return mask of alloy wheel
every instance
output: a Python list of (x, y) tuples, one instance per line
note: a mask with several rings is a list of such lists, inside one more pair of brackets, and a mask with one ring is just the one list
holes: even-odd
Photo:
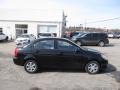
[(85, 69), (87, 70), (85, 71), (91, 74), (95, 74), (99, 72), (100, 68), (99, 64), (95, 61), (91, 61), (91, 62), (87, 64)]
[(37, 61), (32, 60), (28, 60), (25, 64), (24, 66), (25, 70), (29, 73), (33, 73), (37, 72), (38, 68), (38, 66), (36, 62)]
[(102, 40), (100, 43), (99, 41), (99, 46), (103, 47), (104, 46), (104, 42)]

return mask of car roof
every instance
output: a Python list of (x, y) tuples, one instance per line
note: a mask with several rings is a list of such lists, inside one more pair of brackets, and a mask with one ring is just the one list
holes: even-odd
[(34, 40), (33, 44), (34, 43), (42, 40), (62, 40), (70, 42), (76, 44), (70, 40), (66, 38), (62, 38), (54, 37), (44, 37), (46, 38), (41, 38)]
[(31, 42), (33, 43), (37, 42), (41, 40), (62, 40), (67, 41), (71, 43), (76, 45), (77, 47), (78, 45), (76, 43), (66, 38), (62, 38), (54, 37), (48, 37), (44, 38), (40, 38), (33, 41), (35, 42)]
[(71, 41), (69, 39), (65, 38), (52, 37), (44, 37), (46, 38), (42, 38), (36, 39), (36, 41), (48, 39), (46, 40), (50, 39), (59, 40), (64, 40)]

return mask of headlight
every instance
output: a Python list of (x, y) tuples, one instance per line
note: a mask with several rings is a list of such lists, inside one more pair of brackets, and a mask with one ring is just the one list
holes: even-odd
[(103, 54), (101, 54), (101, 56), (102, 58), (107, 60), (107, 56)]

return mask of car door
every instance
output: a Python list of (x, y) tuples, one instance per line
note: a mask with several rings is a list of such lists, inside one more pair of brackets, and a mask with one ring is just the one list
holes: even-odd
[(93, 33), (92, 38), (91, 37), (92, 43), (90, 44), (94, 45), (98, 44), (98, 43), (100, 40), (99, 35), (101, 34)]
[(70, 42), (62, 40), (57, 40), (57, 45), (56, 49), (57, 47), (56, 51), (57, 49), (56, 54), (58, 54), (57, 59), (58, 61), (56, 62), (59, 62), (58, 66), (62, 68), (68, 68), (66, 69), (71, 68), (81, 68), (82, 60), (81, 61), (81, 56), (80, 52), (78, 53), (75, 51), (80, 48), (78, 48), (78, 47)]
[(91, 45), (92, 43), (92, 33), (87, 33), (89, 34), (84, 35), (84, 37), (82, 37), (82, 42), (86, 45)]
[(35, 43), (34, 46), (34, 55), (37, 59), (41, 67), (49, 67), (54, 68), (58, 65), (55, 64), (56, 58), (54, 55), (55, 55), (55, 51), (54, 47), (55, 49), (54, 44), (54, 40), (49, 39), (51, 40), (47, 39), (49, 40), (43, 39), (45, 40), (41, 40)]

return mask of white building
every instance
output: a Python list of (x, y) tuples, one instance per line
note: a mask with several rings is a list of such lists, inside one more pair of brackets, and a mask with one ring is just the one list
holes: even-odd
[(41, 9), (43, 10), (32, 10), (16, 9), (0, 9), (0, 32), (2, 32), (7, 35), (8, 35), (9, 39), (14, 39), (18, 36), (25, 33), (32, 34), (34, 34), (38, 39), (38, 35), (41, 33), (55, 33), (57, 37), (61, 37), (65, 30), (66, 20), (66, 18), (63, 11), (59, 10), (50, 10), (44, 9), (46, 10)]

